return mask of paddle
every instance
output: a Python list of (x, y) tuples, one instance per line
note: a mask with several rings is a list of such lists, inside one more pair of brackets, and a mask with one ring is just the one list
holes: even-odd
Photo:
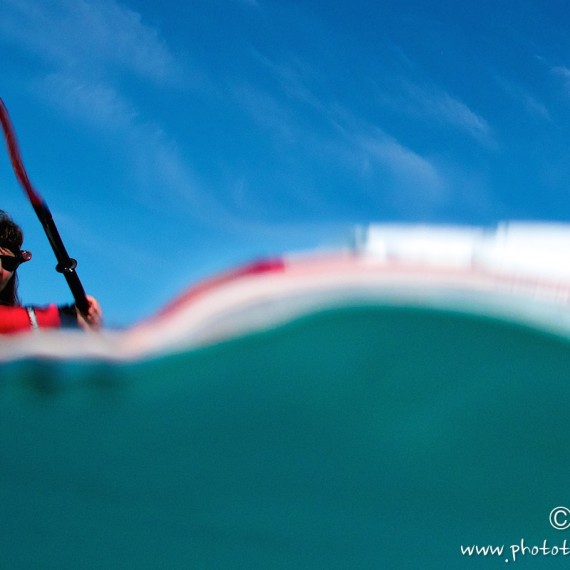
[(77, 263), (75, 259), (70, 258), (63, 243), (49, 209), (46, 203), (33, 187), (26, 172), (18, 147), (14, 130), (11, 123), (6, 106), (0, 97), (0, 119), (6, 141), (11, 162), (16, 176), (27, 195), (46, 234), (58, 262), (56, 270), (63, 274), (74, 298), (77, 309), (85, 316), (88, 312), (89, 304), (82, 284), (75, 270)]

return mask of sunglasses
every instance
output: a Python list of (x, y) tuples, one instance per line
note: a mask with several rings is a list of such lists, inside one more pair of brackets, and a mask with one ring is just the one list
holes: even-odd
[(20, 264), (29, 261), (32, 257), (32, 253), (26, 250), (22, 250), (17, 256), (4, 255), (0, 255), (0, 259), (2, 268), (10, 272), (12, 272), (16, 270)]

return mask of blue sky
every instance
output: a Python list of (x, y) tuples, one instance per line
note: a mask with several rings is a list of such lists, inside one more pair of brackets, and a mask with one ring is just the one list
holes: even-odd
[[(109, 326), (126, 326), (150, 315), (193, 282), (252, 259), (300, 250), (346, 244), (354, 225), (375, 222), (452, 223), (491, 226), (502, 220), (567, 221), (570, 212), (570, 9), (561, 1), (320, 1), (286, 2), (274, 0), (3, 0), (0, 12), (1, 95), (11, 113), (30, 178), (51, 209), (70, 254), (79, 260), (78, 272), (87, 290), (101, 300)], [(26, 230), (26, 246), (34, 252), (34, 261), (20, 270), (22, 296), (27, 303), (67, 302), (71, 298), (32, 210), (18, 186), (4, 151), (0, 157), (1, 204)]]

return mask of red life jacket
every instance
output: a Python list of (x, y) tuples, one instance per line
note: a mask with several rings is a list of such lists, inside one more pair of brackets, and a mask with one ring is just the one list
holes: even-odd
[[(33, 318), (26, 307), (16, 306), (0, 306), (0, 334), (11, 334), (30, 330), (34, 328), (32, 322)], [(62, 321), (58, 305), (52, 304), (46, 307), (33, 307), (33, 311), (38, 327), (43, 328), (58, 328), (62, 326)]]

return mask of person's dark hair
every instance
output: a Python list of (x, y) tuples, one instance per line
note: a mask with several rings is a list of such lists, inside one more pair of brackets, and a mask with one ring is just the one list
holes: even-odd
[[(21, 229), (10, 217), (6, 212), (0, 209), (0, 247), (7, 249), (18, 256), (23, 242), (23, 233)], [(16, 270), (9, 281), (0, 293), (0, 305), (15, 306), (21, 304), (17, 293), (18, 279)]]

